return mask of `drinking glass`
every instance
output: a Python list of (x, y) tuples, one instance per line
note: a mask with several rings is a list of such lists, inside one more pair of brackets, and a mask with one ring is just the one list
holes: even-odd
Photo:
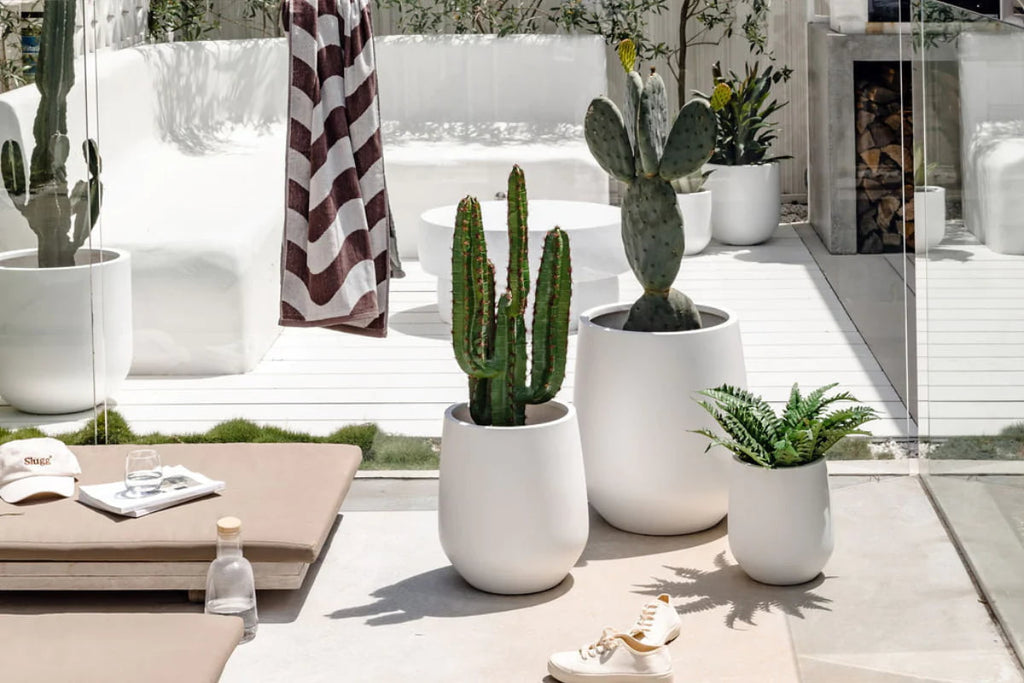
[(126, 495), (130, 497), (141, 497), (155, 493), (160, 489), (163, 478), (159, 454), (155, 450), (149, 449), (132, 450), (127, 454), (125, 464), (125, 477)]

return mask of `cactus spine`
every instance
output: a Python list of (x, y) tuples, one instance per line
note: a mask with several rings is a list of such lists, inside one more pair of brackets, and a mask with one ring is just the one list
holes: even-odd
[[(508, 288), (495, 303), (495, 266), (487, 257), (480, 205), (476, 198), (467, 196), (459, 203), (453, 240), (452, 261), (453, 302), (452, 319), (453, 346), (458, 364), (469, 377), (471, 417), (477, 425), (513, 426), (525, 424), (525, 405), (548, 402), (557, 394), (564, 378), (568, 340), (569, 305), (571, 294), (571, 270), (568, 235), (557, 226), (546, 234), (537, 282), (532, 327), (532, 363), (528, 362), (525, 318), (529, 291), (527, 201), (524, 174), (516, 165), (508, 180), (508, 231), (509, 241)], [(531, 365), (527, 383), (527, 363)]]
[(96, 143), (90, 139), (82, 143), (88, 171), (88, 179), (76, 183), (69, 197), (66, 164), (71, 149), (67, 134), (67, 97), (74, 82), (74, 54), (72, 40), (75, 28), (75, 2), (71, 0), (46, 0), (45, 5), (36, 83), (41, 95), (33, 127), (35, 145), (32, 153), (28, 184), (25, 180), (25, 165), (20, 144), (14, 140), (6, 140), (0, 148), (0, 170), (7, 193), (37, 236), (39, 267), (73, 266), (75, 253), (86, 241), (99, 215), (103, 186), (100, 181), (101, 161)]
[[(671, 182), (696, 172), (710, 159), (715, 143), (715, 117), (706, 101), (693, 100), (684, 105), (670, 127), (667, 96), (663, 80), (653, 69), (645, 84), (635, 70), (630, 69), (627, 75), (626, 118), (611, 100), (601, 95), (592, 101), (585, 118), (585, 137), (591, 153), (606, 172), (628, 185), (622, 204), (622, 237), (627, 258), (645, 293), (631, 307), (624, 329), (642, 331), (679, 331), (702, 327), (699, 313), (691, 299), (671, 287), (679, 271), (684, 248), (683, 221)], [(632, 42), (627, 40), (619, 45), (620, 58), (625, 66), (633, 63)]]

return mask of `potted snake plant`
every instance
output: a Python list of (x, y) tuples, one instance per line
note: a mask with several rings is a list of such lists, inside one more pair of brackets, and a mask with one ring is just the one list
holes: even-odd
[(786, 78), (786, 73), (769, 66), (762, 71), (759, 64), (747, 65), (743, 78), (731, 71), (725, 76), (719, 63), (713, 66), (714, 88), (710, 96), (698, 94), (709, 102), (716, 115), (716, 149), (707, 168), (714, 171), (707, 184), (712, 193), (712, 236), (718, 241), (732, 245), (754, 245), (769, 240), (779, 224), (781, 209), (781, 187), (779, 162), (790, 156), (770, 156), (771, 147), (776, 137), (775, 124), (767, 120), (786, 104), (774, 100), (768, 101), (772, 86)]
[(720, 426), (721, 435), (705, 428), (696, 432), (710, 439), (710, 445), (722, 446), (733, 453), (730, 481), (728, 537), (731, 551), (740, 567), (755, 581), (776, 585), (794, 585), (812, 580), (821, 572), (833, 550), (830, 497), (824, 454), (840, 439), (851, 434), (869, 435), (859, 427), (878, 416), (873, 409), (859, 404), (826, 412), (827, 407), (839, 402), (857, 402), (848, 392), (827, 395), (837, 384), (830, 384), (803, 395), (795, 383), (782, 414), (778, 416), (766, 401), (742, 389), (726, 385), (700, 392), (707, 400), (698, 403)]
[(671, 182), (699, 171), (714, 149), (715, 117), (706, 101), (690, 100), (670, 122), (664, 81), (653, 71), (645, 83), (633, 68), (635, 57), (628, 45), (620, 46), (620, 56), (628, 73), (625, 117), (611, 100), (604, 96), (592, 100), (585, 117), (585, 137), (592, 154), (605, 171), (628, 186), (622, 202), (621, 231), (626, 257), (644, 292), (636, 302), (597, 307), (582, 313), (579, 325), (574, 400), (579, 416), (590, 504), (612, 525), (635, 533), (667, 535), (695, 532), (715, 525), (725, 516), (727, 504), (727, 454), (722, 450), (717, 457), (703, 456), (703, 441), (688, 430), (712, 423), (694, 403), (678, 397), (722, 382), (745, 387), (746, 375), (737, 316), (724, 308), (696, 303), (673, 287), (685, 249), (684, 223)]
[(452, 250), (452, 336), (455, 358), (469, 379), (469, 401), (449, 406), (444, 417), (439, 472), (439, 531), (442, 547), (456, 571), (474, 587), (491, 593), (520, 594), (542, 591), (561, 583), (580, 556), (588, 539), (589, 521), (583, 465), (575, 408), (553, 400), (562, 386), (567, 355), (571, 279), (568, 235), (556, 226), (546, 234), (536, 282), (530, 338), (532, 360), (528, 357), (526, 317), (530, 284), (526, 189), (523, 171), (516, 165), (509, 176), (507, 197), (509, 249), (506, 291), (496, 298), (494, 264), (488, 260), (479, 201), (467, 196), (458, 206)]
[(83, 142), (85, 180), (79, 180), (69, 192), (67, 166), (71, 149), (67, 124), (67, 100), (75, 78), (73, 42), (76, 2), (48, 0), (45, 4), (36, 77), (40, 98), (33, 127), (34, 141), (27, 177), (21, 146), (17, 140), (6, 140), (0, 149), (0, 170), (8, 196), (37, 237), (38, 248), (0, 253), (0, 376), (0, 396), (21, 411), (36, 413), (66, 413), (89, 409), (115, 392), (129, 372), (132, 350), (131, 276), (129, 254), (118, 250), (84, 248), (99, 214), (102, 197), (101, 160), (94, 140)]

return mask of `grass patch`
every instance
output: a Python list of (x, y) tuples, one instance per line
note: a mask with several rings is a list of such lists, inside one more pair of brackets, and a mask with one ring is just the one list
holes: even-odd
[(1024, 422), (1013, 424), (1003, 429), (998, 435), (988, 436), (974, 436), (952, 437), (932, 446), (927, 458), (939, 460), (1024, 460)]
[(363, 451), (362, 469), (438, 469), (438, 450), (435, 440), (390, 434), (381, 431), (377, 425), (370, 423), (346, 426), (324, 437), (270, 426), (262, 426), (243, 419), (234, 419), (217, 425), (203, 433), (171, 434), (154, 433), (135, 434), (121, 414), (114, 411), (105, 411), (77, 431), (48, 435), (36, 428), (26, 428), (14, 430), (0, 428), (0, 444), (13, 440), (51, 436), (69, 445), (112, 445), (116, 444), (155, 445), (174, 443), (325, 443), (355, 445)]
[(870, 446), (871, 442), (869, 438), (861, 438), (846, 436), (841, 439), (837, 442), (826, 452), (825, 456), (826, 460), (872, 460), (879, 459)]

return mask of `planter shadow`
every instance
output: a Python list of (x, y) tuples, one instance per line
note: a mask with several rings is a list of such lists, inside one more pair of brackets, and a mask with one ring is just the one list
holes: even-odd
[(695, 547), (711, 542), (724, 536), (727, 528), (724, 520), (713, 527), (704, 531), (685, 535), (669, 536), (653, 536), (636, 534), (623, 531), (609, 525), (592, 507), (590, 513), (590, 532), (587, 545), (576, 566), (584, 566), (591, 561), (611, 560), (657, 554)]
[(559, 598), (571, 589), (574, 582), (571, 574), (557, 586), (544, 592), (525, 595), (507, 596), (486, 593), (475, 589), (465, 582), (450, 565), (413, 576), (391, 585), (383, 587), (370, 594), (376, 600), (364, 605), (336, 610), (325, 615), (332, 619), (364, 618), (367, 626), (383, 626), (404, 623), (429, 617), (438, 618), (454, 618), (496, 613), (533, 607)]
[(777, 610), (789, 616), (803, 618), (805, 610), (831, 611), (830, 599), (814, 592), (827, 578), (824, 574), (805, 584), (783, 587), (761, 584), (749, 578), (738, 565), (731, 563), (724, 551), (715, 556), (713, 569), (706, 569), (665, 566), (673, 574), (672, 578), (657, 580), (653, 583), (640, 585), (635, 592), (644, 595), (656, 596), (662, 593), (668, 594), (680, 615), (693, 614), (723, 607), (729, 608), (724, 623), (729, 628), (736, 628), (736, 622), (753, 626), (757, 625), (755, 619), (759, 613), (770, 613)]

